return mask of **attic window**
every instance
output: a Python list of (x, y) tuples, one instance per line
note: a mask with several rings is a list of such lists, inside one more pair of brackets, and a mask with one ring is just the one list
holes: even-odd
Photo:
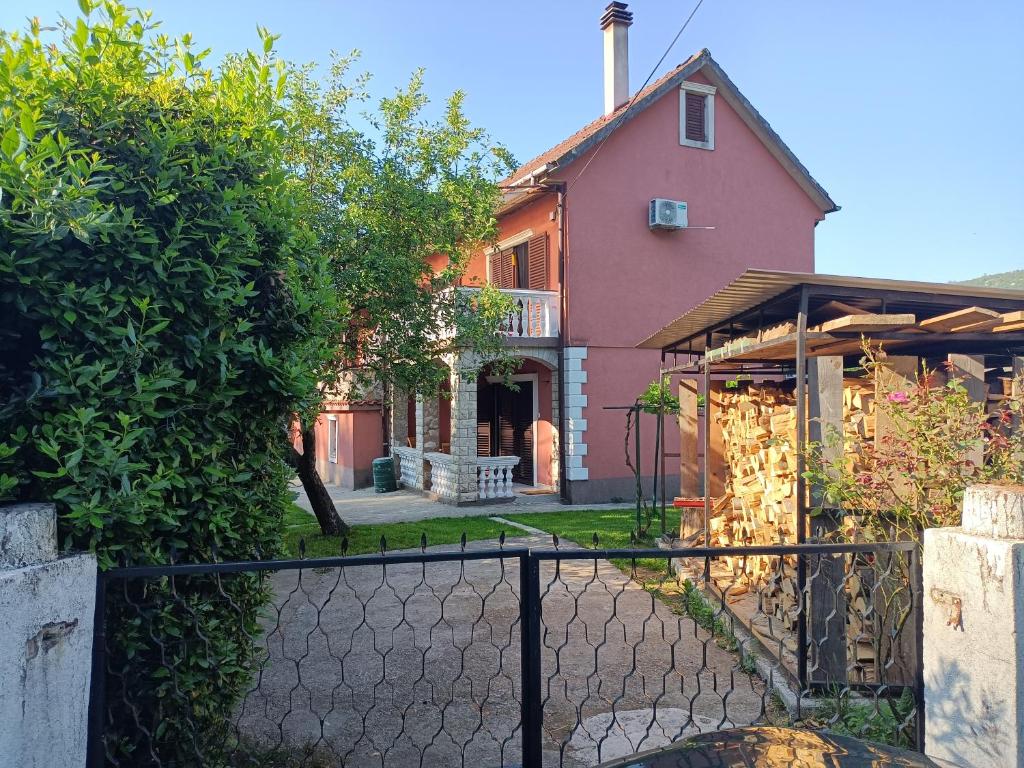
[(680, 145), (712, 150), (714, 149), (714, 98), (716, 89), (712, 86), (691, 82), (685, 82), (681, 84), (680, 97)]

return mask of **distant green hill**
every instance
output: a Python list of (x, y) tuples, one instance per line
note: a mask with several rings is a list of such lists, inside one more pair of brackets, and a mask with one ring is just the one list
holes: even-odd
[(1024, 290), (1024, 270), (1017, 270), (1007, 272), (980, 276), (976, 278), (965, 281), (962, 283), (989, 287), (1000, 288), (1017, 289)]

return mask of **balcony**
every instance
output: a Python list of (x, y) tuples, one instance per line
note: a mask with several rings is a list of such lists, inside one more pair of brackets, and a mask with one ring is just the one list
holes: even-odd
[[(513, 344), (522, 340), (550, 340), (557, 339), (559, 334), (559, 296), (557, 291), (513, 289), (502, 289), (502, 293), (509, 295), (515, 304), (515, 309), (510, 315), (503, 330)], [(478, 292), (479, 288), (459, 288), (464, 292), (470, 294)]]

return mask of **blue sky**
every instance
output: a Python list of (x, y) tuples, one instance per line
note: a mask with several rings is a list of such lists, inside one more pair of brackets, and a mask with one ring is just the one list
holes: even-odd
[[(707, 0), (655, 76), (705, 46), (843, 209), (818, 226), (816, 237), (818, 271), (926, 280), (954, 280), (1024, 267), (1024, 149), (1021, 128), (1024, 123), (1024, 3), (1014, 0), (968, 3), (939, 0), (775, 0)], [(424, 1), (388, 0), (245, 0), (149, 0), (148, 6), (171, 33), (191, 32), (215, 53), (255, 46), (257, 23), (283, 35), (278, 48), (287, 59), (326, 62), (331, 51), (362, 50), (362, 68), (374, 74), (371, 89), (377, 96), (389, 93), (417, 67), (427, 68), (427, 91), (439, 102), (456, 87), (467, 91), (467, 112), (522, 161), (549, 147), (598, 115), (602, 108), (600, 15), (607, 0)], [(694, 5), (691, 1), (634, 0), (630, 45), (631, 88), (641, 85)], [(78, 13), (75, 0), (7, 0), (0, 4), (0, 28), (21, 27), (29, 14), (46, 21)]]

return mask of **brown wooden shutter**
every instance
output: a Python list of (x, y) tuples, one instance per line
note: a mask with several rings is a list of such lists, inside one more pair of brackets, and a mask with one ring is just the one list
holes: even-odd
[(706, 142), (705, 123), (706, 97), (704, 95), (686, 92), (685, 97), (685, 136), (688, 141)]
[(490, 280), (491, 284), (500, 289), (510, 289), (514, 287), (513, 279), (513, 271), (512, 254), (511, 250), (506, 249), (492, 253), (489, 257), (490, 265)]
[(528, 289), (533, 290), (546, 290), (548, 285), (548, 239), (547, 234), (541, 234), (530, 239), (528, 243)]
[(492, 448), (491, 427), (491, 422), (488, 420), (478, 420), (477, 425), (477, 457), (483, 457), (490, 456)]

